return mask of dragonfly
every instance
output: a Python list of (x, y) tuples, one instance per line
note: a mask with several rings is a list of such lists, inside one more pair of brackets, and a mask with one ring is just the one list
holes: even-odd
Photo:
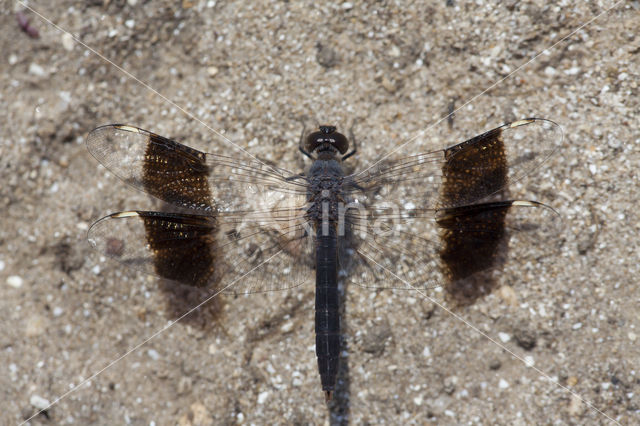
[(441, 286), (485, 285), (487, 273), (498, 272), (511, 246), (552, 238), (558, 214), (551, 208), (537, 201), (511, 198), (509, 189), (538, 168), (557, 151), (562, 139), (561, 127), (548, 119), (527, 118), (505, 124), (450, 147), (407, 156), (392, 154), (361, 171), (347, 174), (345, 165), (356, 152), (349, 139), (333, 126), (324, 125), (299, 140), (299, 151), (312, 162), (305, 171), (297, 173), (251, 158), (202, 152), (160, 135), (130, 125), (112, 124), (93, 129), (85, 140), (89, 151), (105, 168), (131, 186), (173, 206), (175, 211), (124, 211), (111, 214), (95, 222), (88, 231), (88, 241), (98, 251), (126, 265), (178, 283), (237, 294), (285, 290), (315, 282), (315, 316), (316, 354), (321, 385), (327, 402), (335, 392), (341, 348), (340, 283), (353, 283), (366, 288), (424, 291)]

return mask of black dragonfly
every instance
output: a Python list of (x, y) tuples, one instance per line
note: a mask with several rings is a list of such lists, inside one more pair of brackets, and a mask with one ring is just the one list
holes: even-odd
[(99, 162), (125, 182), (178, 208), (179, 212), (129, 211), (110, 214), (91, 225), (88, 240), (97, 250), (125, 264), (183, 284), (240, 293), (282, 290), (310, 283), (316, 276), (315, 310), (316, 353), (323, 391), (328, 401), (335, 389), (340, 354), (339, 279), (372, 288), (396, 288), (422, 291), (443, 285), (464, 288), (486, 286), (505, 259), (507, 248), (524, 235), (537, 241), (554, 232), (557, 215), (551, 208), (534, 201), (509, 199), (509, 188), (538, 167), (556, 151), (562, 140), (561, 127), (546, 119), (530, 118), (508, 123), (466, 141), (444, 149), (409, 156), (385, 158), (362, 172), (345, 174), (342, 162), (354, 154), (347, 138), (332, 126), (323, 126), (300, 140), (299, 150), (314, 162), (306, 172), (298, 174), (253, 159), (244, 161), (235, 157), (205, 153), (145, 130), (126, 125), (114, 124), (95, 128), (87, 138), (88, 149)]

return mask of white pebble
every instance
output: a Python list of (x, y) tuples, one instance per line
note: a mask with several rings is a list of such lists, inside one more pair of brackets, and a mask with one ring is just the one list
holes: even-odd
[(431, 355), (430, 348), (427, 346), (425, 346), (422, 353), (423, 357), (430, 357)]
[(17, 63), (18, 59), (18, 58), (15, 54), (11, 54), (8, 59), (9, 64), (11, 65), (15, 65)]
[(15, 288), (20, 288), (23, 284), (23, 280), (20, 276), (14, 275), (7, 277), (7, 284)]
[(557, 73), (556, 72), (555, 68), (551, 67), (552, 66), (547, 66), (544, 71), (545, 74), (549, 76), (553, 76)]
[(219, 71), (219, 69), (218, 68), (214, 66), (211, 66), (207, 68), (207, 72), (210, 77), (214, 77)]
[(628, 335), (629, 340), (633, 341), (632, 342), (636, 340), (637, 337), (635, 333), (631, 332), (629, 332)]
[(4, 270), (5, 266), (5, 262), (2, 260), (0, 260), (0, 271)]
[(341, 6), (343, 10), (349, 10), (353, 8), (353, 3), (351, 2), (344, 2)]
[(131, 29), (135, 27), (135, 20), (131, 19), (125, 21), (125, 26), (126, 26)]
[(159, 353), (155, 350), (153, 349), (149, 349), (148, 351), (147, 349), (147, 354), (152, 360), (157, 361), (160, 357)]
[(533, 357), (529, 355), (524, 357), (525, 364), (527, 367), (531, 367), (535, 365), (535, 361)]
[(64, 49), (68, 51), (72, 51), (75, 45), (75, 42), (72, 35), (69, 33), (64, 33), (61, 38), (61, 41)]
[(99, 265), (95, 265), (92, 269), (92, 272), (96, 275), (98, 275), (100, 272), (100, 267)]
[(61, 315), (65, 311), (60, 307), (56, 307), (53, 309), (53, 313), (54, 317), (57, 317)]
[(42, 410), (47, 409), (50, 405), (50, 404), (49, 400), (37, 395), (32, 395), (30, 398), (30, 404), (36, 408)]
[(577, 330), (581, 328), (582, 327), (582, 323), (580, 322), (573, 324), (572, 328), (575, 330)]
[(269, 393), (267, 392), (261, 392), (258, 396), (258, 401), (257, 399), (258, 404), (263, 404), (267, 399), (269, 395)]
[(503, 343), (510, 341), (511, 337), (509, 334), (502, 332), (501, 331), (498, 335), (500, 339)]
[(35, 63), (31, 63), (28, 70), (29, 74), (36, 75), (34, 76), (42, 77), (46, 76), (46, 72), (43, 67)]
[(509, 387), (509, 383), (505, 380), (504, 379), (500, 379), (499, 384), (499, 388), (501, 389), (505, 389)]
[(281, 326), (281, 331), (285, 333), (290, 332), (293, 328), (293, 322), (291, 321), (287, 321), (286, 323)]

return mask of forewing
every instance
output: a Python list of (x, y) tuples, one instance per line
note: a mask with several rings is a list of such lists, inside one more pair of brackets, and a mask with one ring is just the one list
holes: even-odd
[(272, 226), (258, 225), (254, 222), (239, 222), (227, 219), (224, 215), (217, 217), (201, 215), (140, 211), (130, 211), (112, 214), (94, 223), (89, 231), (88, 240), (98, 251), (126, 265), (142, 271), (188, 285), (240, 293), (249, 293), (287, 289), (313, 281), (313, 241), (307, 235), (302, 222), (279, 223), (277, 230), (271, 221)]
[(86, 143), (89, 151), (100, 163), (125, 182), (160, 199), (177, 206), (205, 212), (238, 210), (247, 211), (265, 210), (264, 206), (256, 204), (256, 200), (262, 200), (271, 193), (290, 194), (304, 194), (306, 186), (304, 180), (289, 172), (257, 161), (242, 161), (230, 157), (202, 152), (148, 131), (127, 125), (112, 124), (96, 128), (88, 135)]
[(530, 118), (505, 124), (461, 143), (444, 149), (397, 159), (382, 160), (373, 167), (352, 176), (347, 191), (374, 212), (378, 211), (377, 202), (395, 200), (408, 209), (415, 208), (419, 210), (456, 207), (481, 202), (523, 178), (537, 168), (559, 148), (562, 142), (562, 130), (556, 123), (544, 119)]

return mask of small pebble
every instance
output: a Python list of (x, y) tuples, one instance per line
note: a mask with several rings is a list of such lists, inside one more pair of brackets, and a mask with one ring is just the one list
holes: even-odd
[(267, 392), (261, 392), (258, 396), (258, 401), (257, 399), (258, 404), (264, 404), (264, 402), (268, 399), (269, 393)]
[(132, 19), (130, 19), (125, 21), (125, 26), (131, 29), (135, 27), (135, 21)]
[(508, 334), (503, 332), (500, 332), (498, 335), (501, 341), (504, 343), (508, 342), (511, 338), (512, 337)]
[(518, 306), (518, 302), (516, 294), (512, 287), (507, 285), (503, 285), (500, 289), (499, 291), (499, 295), (503, 301), (507, 304), (511, 306), (516, 307)]
[(157, 361), (160, 357), (159, 353), (155, 350), (153, 349), (149, 349), (148, 351), (147, 349), (147, 354), (152, 360)]
[(211, 66), (207, 68), (207, 72), (210, 77), (213, 77), (218, 74), (219, 70), (218, 68), (214, 66)]
[(509, 387), (509, 383), (505, 380), (504, 379), (500, 379), (499, 384), (499, 388), (502, 389), (507, 389)]
[(17, 63), (18, 59), (18, 57), (14, 54), (10, 54), (8, 61), (10, 65), (15, 65)]
[(636, 334), (632, 332), (629, 332), (628, 335), (629, 340), (633, 341), (632, 342), (636, 340), (637, 338)]
[(47, 75), (47, 74), (43, 67), (35, 63), (31, 63), (28, 70), (29, 74), (31, 74), (39, 77), (43, 77)]
[(75, 42), (72, 35), (69, 33), (64, 33), (61, 38), (62, 45), (64, 49), (68, 51), (72, 51), (75, 45)]
[(26, 320), (25, 331), (25, 335), (28, 337), (33, 337), (38, 336), (44, 333), (45, 329), (45, 322), (44, 318), (38, 315), (33, 315)]
[(450, 395), (455, 391), (458, 380), (459, 379), (455, 376), (452, 376), (445, 378), (444, 382), (443, 387), (444, 392)]
[(214, 424), (214, 421), (205, 405), (200, 402), (194, 402), (190, 407), (192, 414), (192, 425), (205, 425)]
[[(15, 288), (20, 288), (23, 284), (23, 280), (20, 276), (14, 275), (12, 275), (7, 278), (7, 284)], [(3, 270), (4, 266), (4, 264), (2, 268)]]
[(500, 360), (496, 359), (493, 359), (489, 364), (489, 368), (492, 370), (497, 370), (501, 367), (501, 363)]
[(50, 401), (38, 395), (32, 395), (30, 398), (30, 404), (36, 408), (40, 410), (44, 410), (50, 406)]
[(401, 55), (401, 51), (400, 50), (397, 46), (393, 45), (388, 51), (388, 54), (393, 57), (398, 57)]
[(55, 307), (53, 310), (53, 316), (56, 317), (60, 316), (65, 311), (60, 307)]
[(426, 358), (431, 356), (430, 348), (427, 346), (426, 345), (422, 352), (422, 355)]
[(578, 416), (582, 413), (583, 409), (583, 403), (579, 396), (577, 395), (572, 395), (571, 398), (568, 409), (568, 413), (572, 416)]
[(281, 326), (281, 331), (285, 333), (286, 333), (290, 332), (293, 328), (293, 323), (292, 321), (288, 321)]

